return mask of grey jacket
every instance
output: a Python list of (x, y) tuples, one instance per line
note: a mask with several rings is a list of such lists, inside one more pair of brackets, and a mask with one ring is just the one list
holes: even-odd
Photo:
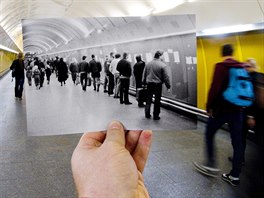
[(142, 79), (143, 84), (154, 83), (165, 83), (165, 84), (168, 90), (171, 86), (170, 82), (170, 79), (167, 71), (167, 67), (165, 63), (158, 59), (153, 59), (151, 62), (147, 63), (144, 69)]

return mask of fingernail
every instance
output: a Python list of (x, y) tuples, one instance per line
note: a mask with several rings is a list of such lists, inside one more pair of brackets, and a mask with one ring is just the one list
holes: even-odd
[(122, 126), (119, 122), (115, 121), (112, 121), (109, 125), (109, 129), (121, 129), (122, 127)]

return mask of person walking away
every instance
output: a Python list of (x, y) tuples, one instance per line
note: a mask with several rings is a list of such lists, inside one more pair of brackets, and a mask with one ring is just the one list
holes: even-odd
[(27, 76), (29, 86), (33, 85), (32, 84), (32, 68), (29, 66), (31, 65), (27, 66), (26, 71), (26, 78)]
[(93, 81), (94, 91), (95, 91), (99, 92), (100, 82), (100, 72), (102, 71), (102, 67), (100, 62), (95, 60), (95, 55), (92, 54), (91, 56), (92, 60), (89, 63), (91, 70)]
[(253, 105), (247, 108), (246, 107), (245, 119), (243, 129), (243, 134), (242, 138), (243, 142), (242, 146), (243, 146), (242, 160), (245, 162), (246, 141), (249, 128), (255, 132), (254, 136), (256, 145), (255, 153), (250, 153), (256, 157), (252, 158), (248, 158), (252, 161), (248, 164), (253, 164), (251, 172), (250, 185), (248, 185), (249, 190), (251, 197), (264, 197), (264, 188), (263, 190), (264, 182), (264, 162), (263, 158), (264, 150), (264, 133), (263, 135), (264, 127), (263, 117), (264, 113), (264, 74), (256, 71), (258, 67), (255, 58), (249, 58), (246, 62), (247, 65), (245, 67), (247, 71), (248, 71), (252, 81), (254, 89), (255, 97)]
[(163, 55), (164, 51), (159, 50), (155, 53), (154, 58), (151, 62), (147, 63), (145, 67), (143, 72), (142, 81), (144, 85), (147, 85), (147, 99), (145, 109), (145, 117), (149, 119), (151, 116), (150, 112), (151, 110), (152, 97), (155, 95), (155, 100), (154, 104), (153, 117), (154, 120), (159, 120), (160, 118), (159, 116), (160, 112), (162, 89), (162, 85), (164, 82), (167, 88), (168, 92), (170, 92), (170, 88), (171, 86), (166, 64), (163, 61)]
[(73, 83), (76, 84), (78, 83), (76, 83), (77, 75), (78, 71), (77, 62), (76, 58), (72, 58), (72, 61), (71, 61), (69, 69), (71, 73)]
[(83, 91), (86, 91), (87, 81), (88, 73), (90, 73), (90, 69), (89, 65), (86, 61), (86, 56), (84, 56), (83, 55), (82, 60), (79, 64), (78, 66), (78, 70), (80, 75), (80, 79)]
[[(137, 55), (136, 58), (137, 63), (134, 65), (133, 69), (133, 73), (135, 77), (136, 86), (136, 90), (138, 90), (138, 88), (142, 88), (142, 75), (145, 67), (145, 63), (146, 62), (142, 61), (141, 55)], [(140, 107), (144, 107), (143, 101), (139, 100), (138, 102), (138, 106)]]
[(64, 83), (64, 85), (66, 84), (65, 80), (66, 81), (68, 77), (68, 68), (66, 64), (63, 59), (64, 58), (60, 58), (60, 60), (58, 66), (58, 80), (61, 84), (62, 87)]
[(108, 86), (108, 94), (109, 96), (115, 93), (113, 91), (114, 89), (114, 74), (112, 72), (111, 68), (111, 64), (114, 59), (114, 54), (112, 51), (110, 54), (109, 61), (110, 66), (109, 64), (108, 79), (109, 79)]
[(22, 100), (23, 87), (24, 83), (25, 76), (24, 72), (25, 68), (23, 57), (23, 53), (18, 53), (18, 58), (12, 62), (12, 66), (11, 64), (10, 69), (14, 72), (15, 82), (15, 97), (18, 98), (20, 99), (18, 100)]
[(109, 76), (108, 78), (109, 74), (109, 69), (110, 63), (108, 55), (106, 55), (104, 65), (105, 78), (104, 81), (104, 93), (108, 93), (107, 86), (108, 88), (109, 78), (108, 80)]
[[(235, 86), (230, 86), (234, 79), (231, 74), (234, 74), (234, 72), (239, 71), (244, 72), (248, 77), (248, 75), (244, 68), (244, 64), (238, 61), (233, 58), (233, 47), (231, 44), (227, 44), (222, 47), (222, 51), (223, 61), (216, 64), (212, 82), (208, 95), (208, 98), (206, 106), (207, 115), (209, 116), (207, 123), (205, 135), (206, 151), (206, 162), (199, 166), (204, 170), (212, 173), (216, 175), (220, 170), (216, 166), (215, 153), (214, 142), (214, 138), (217, 131), (223, 124), (228, 123), (231, 138), (232, 142), (233, 152), (233, 157), (232, 168), (230, 172), (222, 174), (222, 179), (228, 182), (234, 186), (238, 186), (240, 182), (239, 176), (241, 171), (242, 153), (242, 137), (243, 115), (243, 108), (241, 105), (237, 104), (235, 100), (231, 101), (232, 97), (227, 97), (227, 93), (235, 93), (237, 90), (230, 90)], [(250, 81), (246, 82), (247, 78), (236, 78), (237, 80), (242, 79), (245, 88), (250, 86), (246, 86)], [(253, 103), (245, 99), (248, 97), (236, 97), (242, 99), (238, 102), (248, 102), (248, 104)], [(234, 83), (238, 85), (242, 83)], [(252, 93), (253, 91), (252, 85), (251, 83)]]
[(52, 72), (51, 68), (49, 64), (46, 64), (46, 71), (45, 69), (46, 72), (47, 84), (51, 83), (50, 82), (50, 77)]
[(42, 86), (43, 87), (45, 76), (45, 69), (44, 60), (40, 59), (39, 62), (40, 77), (40, 85), (39, 90)]
[(36, 88), (37, 89), (41, 89), (39, 88), (40, 82), (40, 71), (38, 66), (36, 65), (35, 65), (32, 70), (34, 81)]
[(130, 78), (132, 73), (131, 64), (127, 59), (128, 58), (128, 54), (129, 53), (125, 52), (123, 54), (123, 59), (120, 60), (117, 65), (116, 69), (120, 74), (120, 104), (124, 104), (128, 105), (132, 104), (129, 100), (128, 92), (129, 90)]
[(120, 74), (118, 70), (117, 72), (117, 65), (121, 59), (121, 55), (117, 53), (116, 55), (115, 53), (115, 59), (113, 59), (110, 65), (110, 70), (109, 68), (110, 72), (114, 75), (114, 98), (119, 98), (120, 86)]

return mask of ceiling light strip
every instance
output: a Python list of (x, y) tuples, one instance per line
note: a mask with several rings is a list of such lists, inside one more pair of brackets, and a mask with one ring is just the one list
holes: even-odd
[(5, 46), (0, 44), (0, 49), (3, 50), (14, 53), (18, 54), (19, 52), (16, 51), (9, 48)]

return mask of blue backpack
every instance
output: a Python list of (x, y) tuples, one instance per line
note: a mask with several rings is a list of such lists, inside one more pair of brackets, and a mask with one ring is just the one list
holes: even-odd
[(246, 107), (251, 106), (253, 102), (254, 98), (254, 91), (250, 76), (249, 75), (247, 71), (243, 68), (232, 68), (230, 69), (229, 70), (229, 81), (227, 89), (223, 92), (223, 96), (225, 100), (237, 106)]

